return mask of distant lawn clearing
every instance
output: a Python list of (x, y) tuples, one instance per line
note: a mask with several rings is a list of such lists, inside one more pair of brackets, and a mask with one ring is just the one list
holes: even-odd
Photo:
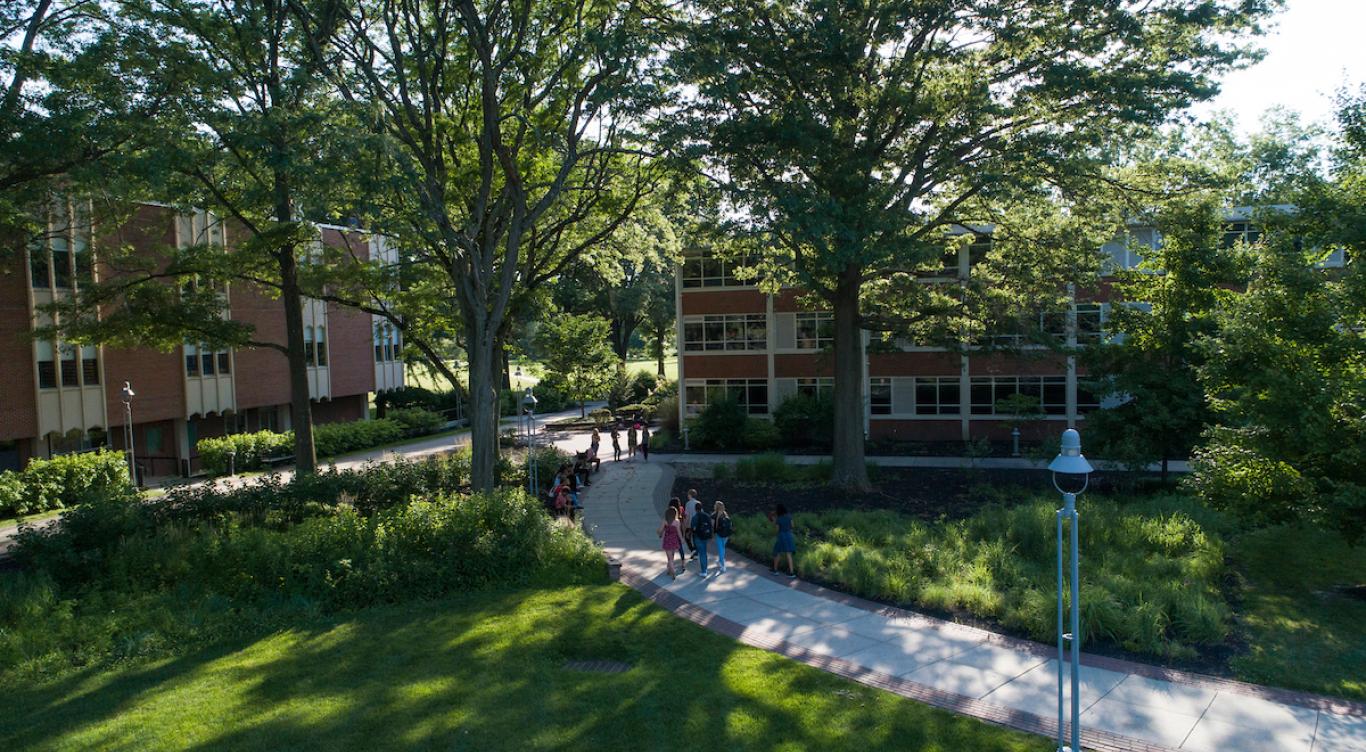
[[(7, 711), (0, 719), (0, 749), (224, 749), (658, 750), (694, 747), (734, 750), (1048, 750), (1048, 741), (947, 713), (832, 676), (773, 654), (743, 646), (668, 614), (622, 585), (489, 593), (363, 611), (354, 617), (296, 628), (244, 645), (215, 647), (183, 657), (106, 671), (84, 672), (44, 684), (1, 687)], [(623, 673), (593, 673), (566, 667), (569, 660), (612, 660), (630, 665)]]

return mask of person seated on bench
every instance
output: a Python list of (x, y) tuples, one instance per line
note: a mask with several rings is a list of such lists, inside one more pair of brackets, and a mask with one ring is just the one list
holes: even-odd
[(585, 454), (585, 465), (593, 472), (600, 471), (601, 461), (597, 453), (597, 446), (593, 444)]

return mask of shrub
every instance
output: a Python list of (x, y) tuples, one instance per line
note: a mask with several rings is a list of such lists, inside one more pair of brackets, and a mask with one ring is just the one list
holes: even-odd
[(389, 410), (385, 419), (397, 421), (404, 429), (416, 433), (431, 433), (442, 427), (446, 422), (445, 418), (439, 413), (416, 407)]
[(662, 429), (677, 435), (681, 433), (678, 399), (676, 395), (663, 398), (656, 405), (655, 415), (659, 418)]
[(654, 373), (647, 371), (637, 371), (628, 378), (625, 396), (627, 401), (633, 403), (645, 402), (658, 386), (658, 377)]
[(785, 399), (773, 412), (773, 423), (785, 444), (793, 446), (830, 446), (833, 441), (834, 411), (833, 399), (797, 394)]
[(120, 496), (131, 488), (125, 456), (120, 452), (109, 450), (99, 450), (92, 452), (56, 456), (50, 459), (33, 459), (21, 473), (6, 471), (0, 474), (0, 516), (16, 516), (72, 507), (92, 499), (112, 494)]
[(546, 413), (562, 411), (572, 406), (564, 380), (557, 374), (549, 374), (532, 387), (533, 395), (537, 398), (538, 402), (536, 409), (538, 413)]
[(710, 402), (692, 423), (691, 440), (699, 446), (720, 449), (736, 449), (742, 446), (744, 430), (749, 418), (745, 408), (734, 400), (724, 399)]
[(650, 446), (651, 450), (662, 451), (672, 450), (677, 442), (677, 438), (672, 432), (665, 428), (660, 428), (651, 434), (650, 441)]
[(742, 436), (741, 443), (746, 449), (759, 450), (769, 449), (778, 445), (781, 441), (781, 437), (777, 428), (772, 421), (759, 418), (749, 417), (746, 422)]
[(397, 441), (403, 438), (405, 428), (395, 419), (381, 419), (323, 424), (314, 427), (314, 436), (316, 451), (319, 456), (333, 456)]
[(623, 405), (615, 409), (614, 414), (620, 418), (627, 418), (639, 415), (648, 420), (652, 418), (657, 410), (655, 405), (635, 403)]
[(603, 427), (612, 420), (612, 411), (607, 408), (598, 408), (588, 412), (588, 417), (594, 421), (595, 426), (599, 427)]
[(1306, 507), (1305, 502), (1313, 497), (1315, 489), (1293, 466), (1281, 460), (1268, 457), (1244, 445), (1230, 432), (1216, 431), (1207, 445), (1197, 450), (1192, 457), (1192, 472), (1185, 482), (1186, 488), (1213, 508), (1231, 511), (1245, 518), (1259, 523), (1288, 521), (1295, 518), (1296, 511)]
[(293, 434), (260, 431), (253, 433), (242, 433), (203, 439), (198, 442), (197, 447), (202, 467), (209, 473), (220, 474), (228, 472), (230, 465), (230, 454), (235, 451), (235, 457), (231, 465), (237, 472), (262, 468), (268, 458), (293, 454)]

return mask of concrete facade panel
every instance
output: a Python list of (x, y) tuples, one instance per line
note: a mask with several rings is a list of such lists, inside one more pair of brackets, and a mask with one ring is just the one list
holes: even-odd
[(874, 419), (869, 422), (870, 439), (890, 439), (904, 441), (960, 441), (962, 436), (960, 420), (956, 418), (937, 420), (912, 420)]

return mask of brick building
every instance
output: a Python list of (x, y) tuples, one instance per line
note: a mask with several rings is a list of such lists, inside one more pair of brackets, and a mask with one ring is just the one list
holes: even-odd
[[(290, 429), (288, 368), (284, 354), (269, 348), (214, 351), (190, 342), (170, 352), (97, 346), (76, 347), (32, 338), (33, 326), (47, 323), (42, 305), (72, 294), (83, 282), (112, 272), (98, 261), (98, 248), (105, 243), (125, 243), (136, 249), (212, 244), (231, 250), (234, 240), (231, 226), (202, 211), (184, 215), (164, 205), (141, 204), (119, 228), (95, 228), (77, 203), (53, 210), (46, 239), (13, 256), (0, 271), (0, 381), (8, 393), (0, 403), (0, 469), (22, 467), (29, 459), (105, 446), (123, 449), (125, 419), (121, 391), (126, 380), (137, 394), (132, 403), (134, 453), (146, 476), (190, 475), (199, 471), (197, 440), (234, 432)], [(318, 423), (366, 418), (370, 393), (403, 386), (403, 370), (396, 333), (374, 316), (309, 298), (304, 303), (305, 340), (314, 420)], [(285, 343), (283, 303), (251, 285), (234, 283), (224, 288), (230, 318), (252, 324), (258, 341)], [(349, 248), (360, 257), (393, 260), (396, 252), (384, 238), (341, 227), (321, 225), (318, 243)]]

